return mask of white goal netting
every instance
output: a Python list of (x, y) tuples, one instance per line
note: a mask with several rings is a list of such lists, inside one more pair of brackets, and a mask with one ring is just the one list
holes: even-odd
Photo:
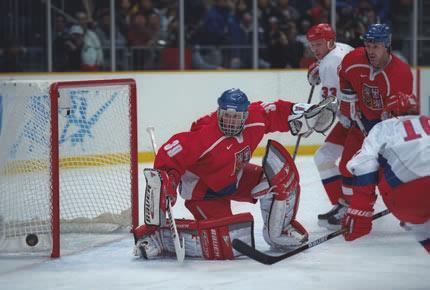
[[(55, 256), (53, 248), (60, 247), (56, 235), (56, 223), (60, 225), (61, 247), (63, 251), (79, 249), (79, 243), (86, 247), (98, 241), (107, 241), (103, 236), (129, 229), (132, 224), (133, 182), (137, 182), (132, 163), (137, 161), (132, 158), (133, 132), (132, 103), (133, 94), (128, 83), (100, 82), (80, 82), (54, 85), (44, 81), (33, 81), (29, 82), (6, 82), (0, 84), (1, 113), (0, 132), (0, 253), (47, 252)], [(52, 114), (51, 109), (56, 106), (58, 92), (58, 106), (57, 114)], [(57, 130), (57, 134), (52, 134), (53, 130)], [(55, 215), (59, 211), (59, 220)]]

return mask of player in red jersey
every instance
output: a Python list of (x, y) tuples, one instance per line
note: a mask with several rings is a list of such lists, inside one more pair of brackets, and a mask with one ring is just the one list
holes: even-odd
[[(300, 190), (298, 172), (292, 159), (283, 146), (271, 139), (262, 166), (251, 164), (250, 160), (254, 151), (266, 133), (291, 131), (292, 134), (309, 135), (312, 131), (323, 132), (330, 126), (334, 119), (335, 114), (329, 107), (315, 106), (308, 104), (296, 104), (281, 100), (270, 103), (255, 102), (250, 104), (245, 93), (237, 89), (231, 89), (224, 92), (218, 99), (218, 110), (201, 118), (192, 124), (190, 131), (175, 134), (163, 145), (157, 153), (154, 166), (161, 178), (151, 182), (158, 174), (148, 175), (146, 194), (151, 193), (150, 199), (145, 196), (145, 225), (139, 226), (135, 231), (135, 254), (148, 259), (174, 253), (172, 240), (168, 228), (157, 219), (159, 206), (162, 215), (166, 211), (164, 199), (167, 195), (171, 200), (176, 200), (176, 187), (185, 201), (185, 205), (196, 220), (177, 220), (179, 235), (185, 239), (185, 252), (187, 256), (209, 259), (232, 259), (240, 253), (232, 250), (231, 240), (239, 238), (248, 243), (253, 243), (252, 215), (248, 214), (233, 215), (231, 208), (231, 200), (237, 201), (255, 203), (259, 200), (264, 222), (263, 237), (272, 248), (284, 250), (301, 245), (307, 239), (308, 233), (296, 220)], [(146, 209), (151, 213), (148, 217)]]
[[(344, 56), (354, 48), (346, 44), (335, 42), (336, 34), (329, 24), (321, 23), (310, 28), (307, 33), (307, 38), (309, 46), (317, 60), (317, 61), (309, 67), (308, 76), (308, 81), (311, 86), (315, 86), (321, 84), (321, 89), (320, 96), (321, 100), (331, 96), (337, 97), (339, 90), (339, 79), (337, 70)], [(323, 185), (331, 203), (337, 208), (337, 202), (342, 193), (342, 178), (338, 166), (338, 162), (341, 156), (345, 139), (351, 123), (349, 119), (341, 114), (336, 103), (337, 117), (338, 120), (326, 138), (324, 144), (319, 148), (314, 157), (314, 161), (319, 172)], [(327, 226), (327, 217), (328, 213), (318, 215), (318, 223), (323, 226)], [(329, 212), (331, 214), (333, 210)]]
[(386, 116), (402, 116), (397, 118), (389, 118), (375, 125), (366, 138), (360, 151), (347, 164), (349, 170), (353, 175), (353, 194), (350, 198), (350, 203), (346, 215), (343, 220), (343, 226), (349, 229), (344, 235), (346, 241), (351, 241), (370, 233), (372, 225), (373, 206), (377, 197), (375, 190), (377, 186), (384, 203), (394, 216), (400, 220), (408, 222), (408, 225), (422, 246), (430, 253), (430, 198), (429, 194), (430, 180), (430, 116), (418, 115), (418, 103), (415, 96), (400, 93), (391, 97), (385, 105), (384, 112)]
[(339, 169), (342, 175), (342, 188), (343, 194), (338, 203), (327, 216), (327, 224), (332, 228), (341, 228), (340, 222), (346, 211), (347, 198), (352, 195), (351, 173), (346, 168), (347, 163), (361, 146), (364, 138), (373, 126), (381, 121), (381, 117), (384, 105), (389, 97), (401, 93), (412, 94), (413, 80), (411, 69), (407, 64), (391, 53), (391, 35), (390, 28), (384, 24), (372, 24), (363, 36), (364, 46), (353, 50), (345, 56), (339, 68), (340, 94), (338, 96), (341, 102), (340, 107), (342, 114), (350, 117), (352, 124), (344, 143), (344, 150), (339, 165)]

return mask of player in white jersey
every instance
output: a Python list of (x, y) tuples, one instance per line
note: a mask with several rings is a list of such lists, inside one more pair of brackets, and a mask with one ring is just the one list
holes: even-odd
[(430, 124), (430, 116), (416, 115), (418, 111), (416, 96), (400, 93), (390, 97), (386, 105), (384, 114), (390, 114), (395, 116), (406, 115), (398, 118), (392, 118), (384, 120), (373, 127), (366, 138), (360, 151), (347, 163), (347, 168), (354, 176), (352, 180), (353, 194), (346, 214), (341, 224), (349, 230), (343, 235), (347, 241), (354, 240), (369, 233), (372, 227), (373, 206), (376, 200), (375, 187), (377, 186), (385, 204), (395, 217), (402, 221), (408, 222), (417, 239), (430, 254)]
[[(308, 80), (311, 86), (315, 86), (321, 84), (321, 90), (320, 94), (321, 100), (330, 96), (336, 96), (339, 91), (339, 80), (337, 70), (344, 56), (354, 48), (346, 44), (335, 42), (336, 35), (329, 24), (323, 23), (314, 26), (309, 29), (307, 33), (307, 38), (310, 48), (317, 60), (309, 67), (308, 76)], [(329, 226), (327, 221), (330, 216), (338, 214), (346, 209), (342, 204), (343, 200), (340, 199), (342, 192), (342, 179), (337, 163), (336, 163), (342, 154), (344, 141), (351, 122), (337, 110), (338, 121), (333, 128), (323, 144), (316, 153), (314, 159), (316, 165), (326, 192), (330, 201), (334, 206), (328, 213), (318, 215), (318, 224), (331, 228), (340, 226)]]

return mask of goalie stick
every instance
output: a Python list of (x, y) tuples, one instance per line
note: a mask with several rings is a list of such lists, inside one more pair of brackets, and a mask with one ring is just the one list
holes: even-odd
[[(166, 211), (168, 216), (169, 222), (169, 226), (174, 244), (175, 251), (178, 263), (182, 263), (184, 261), (185, 255), (185, 241), (183, 237), (182, 240), (182, 244), (181, 242), (179, 238), (179, 237), (175, 220), (173, 214), (171, 202), (169, 197), (167, 197), (167, 207)], [(154, 127), (149, 127), (146, 129), (151, 139), (151, 143), (153, 150), (155, 156), (157, 153), (157, 147), (155, 141)]]
[[(343, 234), (347, 229), (343, 228), (313, 241), (305, 244), (293, 250), (288, 252), (281, 255), (276, 256), (270, 255), (260, 251), (253, 247), (238, 239), (234, 239), (232, 243), (233, 248), (243, 254), (254, 260), (266, 265), (271, 265), (278, 262), (288, 258), (302, 252), (308, 249), (318, 245)], [(373, 220), (377, 219), (386, 215), (391, 212), (387, 209), (373, 215)]]

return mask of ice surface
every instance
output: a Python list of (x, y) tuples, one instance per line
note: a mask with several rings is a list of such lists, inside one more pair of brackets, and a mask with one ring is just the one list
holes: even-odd
[[(145, 261), (132, 256), (133, 238), (129, 236), (120, 241), (54, 260), (31, 257), (9, 258), (0, 257), (0, 286), (1, 290), (16, 289), (44, 290), (49, 289), (90, 289), (95, 290), (118, 289), (130, 290), (139, 289), (168, 289), (183, 290), (212, 289), (216, 290), (251, 289), (261, 290), (284, 289), (307, 289), (312, 290), (333, 289), (430, 289), (430, 257), (416, 241), (412, 235), (399, 227), (398, 222), (393, 216), (389, 215), (374, 222), (374, 228), (370, 235), (350, 243), (345, 242), (341, 236), (271, 266), (267, 266), (245, 258), (232, 261), (217, 261), (187, 260), (180, 266), (175, 260), (167, 259), (152, 261)], [(322, 187), (311, 157), (299, 157), (296, 161), (301, 174), (302, 193), (298, 218), (311, 234), (311, 241), (330, 232), (319, 227), (316, 219), (316, 215), (331, 208)], [(261, 218), (258, 205), (233, 203), (234, 212), (250, 211), (254, 215), (257, 247), (261, 249), (267, 249), (261, 234)], [(191, 217), (180, 201), (173, 207), (176, 217)], [(385, 209), (379, 199), (376, 205), (376, 211)], [(144, 186), (142, 177), (140, 187), (142, 193)], [(261, 159), (254, 159), (259, 164)]]

